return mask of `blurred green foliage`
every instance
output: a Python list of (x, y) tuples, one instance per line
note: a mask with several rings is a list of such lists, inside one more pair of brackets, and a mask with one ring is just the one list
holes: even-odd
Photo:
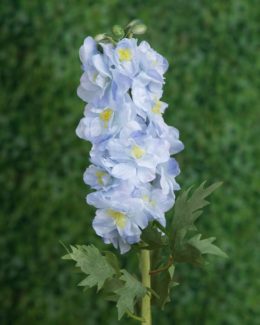
[[(200, 221), (199, 228), (209, 236), (217, 236), (219, 245), (231, 256), (228, 261), (214, 260), (205, 270), (199, 270), (184, 266), (177, 270), (177, 280), (182, 284), (175, 288), (172, 304), (168, 304), (164, 313), (154, 311), (155, 324), (228, 324), (233, 325), (260, 324), (259, 299), (259, 207), (257, 196), (260, 181), (259, 168), (259, 110), (257, 113), (260, 64), (258, 53), (260, 6), (257, 0), (193, 0), (130, 1), (110, 0), (93, 1), (53, 0), (38, 1), (20, 0), (0, 2), (0, 85), (1, 190), (0, 285), (0, 324), (106, 324), (116, 324), (116, 308), (98, 298), (95, 291), (84, 293), (76, 285), (81, 277), (73, 272), (73, 267), (59, 258), (65, 253), (59, 242), (81, 244), (92, 243), (102, 248), (101, 240), (95, 236), (91, 226), (94, 210), (85, 204), (84, 198), (88, 190), (82, 182), (82, 174), (88, 163), (89, 145), (77, 138), (74, 131), (83, 111), (84, 104), (76, 97), (76, 89), (81, 75), (78, 50), (85, 36), (108, 31), (115, 23), (123, 25), (135, 18), (141, 18), (149, 28), (146, 38), (154, 48), (167, 57), (170, 63), (164, 98), (170, 104), (166, 116), (167, 122), (179, 128), (186, 148), (177, 158), (181, 165), (182, 173), (178, 180), (184, 188), (207, 179), (211, 182), (222, 180), (225, 185), (212, 196), (213, 203)], [(136, 266), (135, 258), (129, 254), (123, 258), (125, 264)], [(123, 324), (135, 324), (133, 320), (123, 319)]]

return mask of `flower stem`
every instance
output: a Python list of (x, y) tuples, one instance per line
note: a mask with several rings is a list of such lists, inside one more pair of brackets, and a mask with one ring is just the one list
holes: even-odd
[[(151, 288), (151, 278), (149, 273), (151, 268), (150, 263), (150, 254), (149, 250), (142, 249), (140, 254), (140, 266), (142, 277), (142, 284), (147, 288)], [(141, 311), (142, 319), (145, 319), (142, 323), (142, 325), (152, 325), (151, 310), (151, 293), (148, 291), (146, 295), (143, 297), (142, 302)]]

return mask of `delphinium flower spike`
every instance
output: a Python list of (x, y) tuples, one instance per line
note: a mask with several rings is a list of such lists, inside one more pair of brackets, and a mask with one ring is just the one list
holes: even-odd
[(83, 72), (78, 90), (79, 97), (87, 103), (84, 114), (76, 130), (79, 137), (92, 143), (92, 148), (90, 154), (92, 165), (88, 167), (84, 175), (84, 181), (96, 191), (87, 196), (87, 203), (98, 208), (93, 223), (93, 227), (97, 234), (102, 237), (105, 243), (111, 243), (123, 253), (127, 252), (133, 243), (138, 243), (143, 229), (147, 227), (149, 221), (156, 220), (162, 225), (166, 224), (164, 214), (173, 206), (175, 199), (174, 191), (179, 190), (179, 186), (174, 179), (179, 173), (178, 163), (170, 156), (177, 153), (183, 149), (178, 130), (166, 124), (163, 118), (163, 114), (168, 105), (161, 100), (163, 91), (164, 75), (168, 67), (168, 63), (166, 59), (155, 51), (145, 40), (140, 43), (134, 38), (123, 38), (115, 44), (108, 42), (97, 42), (92, 37), (87, 37), (80, 49), (80, 57), (82, 64)]
[[(134, 20), (124, 28), (117, 25), (113, 27), (113, 35), (101, 34), (95, 38), (87, 37), (80, 49), (80, 56), (83, 72), (77, 94), (86, 104), (83, 117), (78, 124), (76, 132), (79, 137), (92, 143), (90, 154), (91, 163), (84, 172), (83, 179), (93, 190), (86, 198), (87, 203), (97, 208), (92, 224), (96, 234), (102, 238), (105, 244), (111, 244), (123, 254), (129, 251), (133, 245), (139, 256), (142, 282), (138, 280), (138, 274), (133, 276), (125, 269), (120, 269), (120, 263), (116, 255), (109, 251), (101, 251), (92, 245), (72, 246), (65, 258), (74, 260), (83, 273), (88, 276), (79, 284), (87, 288), (95, 286), (109, 299), (116, 302), (119, 320), (125, 314), (139, 321), (144, 325), (151, 325), (151, 294), (154, 298), (152, 302), (163, 309), (165, 304), (170, 301), (170, 289), (175, 285), (174, 278), (175, 266), (179, 263), (189, 263), (200, 266), (204, 263), (203, 255), (210, 254), (226, 257), (225, 253), (213, 244), (214, 237), (203, 239), (194, 223), (202, 213), (201, 209), (209, 203), (204, 199), (220, 186), (220, 182), (205, 188), (205, 182), (195, 190), (189, 189), (178, 195), (175, 203), (175, 192), (181, 189), (175, 178), (181, 173), (178, 163), (173, 156), (184, 148), (177, 129), (165, 123), (163, 116), (168, 104), (162, 100), (164, 80), (164, 75), (168, 68), (168, 61), (145, 41), (140, 42), (132, 36), (145, 32), (146, 28), (140, 21)], [(166, 222), (165, 213), (174, 206), (174, 215)], [(141, 317), (137, 316), (135, 305), (141, 301)], [(153, 256), (150, 260), (150, 251)]]

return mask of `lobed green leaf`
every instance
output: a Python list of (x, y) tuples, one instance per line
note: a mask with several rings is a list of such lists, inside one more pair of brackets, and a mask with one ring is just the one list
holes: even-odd
[(170, 290), (172, 286), (174, 286), (173, 276), (174, 274), (174, 266), (172, 265), (169, 269), (163, 272), (156, 274), (152, 276), (152, 287), (158, 296), (159, 297), (153, 297), (152, 302), (154, 304), (155, 304), (162, 309), (164, 309), (166, 303), (170, 302)]
[(141, 282), (136, 279), (130, 274), (125, 270), (122, 270), (122, 274), (120, 278), (124, 283), (124, 285), (120, 288), (115, 290), (115, 292), (118, 296), (119, 297), (117, 302), (118, 314), (118, 319), (120, 320), (124, 314), (129, 312), (130, 310), (130, 313), (134, 313), (134, 307), (135, 303), (147, 294), (147, 289), (143, 286)]
[(96, 285), (99, 291), (102, 288), (106, 280), (112, 277), (116, 272), (115, 270), (107, 260), (107, 258), (103, 256), (100, 252), (95, 246), (91, 245), (86, 246), (85, 244), (81, 246), (71, 246), (71, 253), (65, 256), (67, 259), (69, 255), (70, 258), (76, 262), (76, 267), (79, 267), (83, 273), (87, 274), (87, 276), (84, 280), (79, 283), (80, 286), (85, 286), (90, 288)]
[(208, 254), (215, 255), (220, 257), (227, 258), (228, 257), (226, 253), (221, 250), (220, 248), (213, 244), (212, 244), (215, 240), (217, 238), (213, 237), (208, 238), (204, 239), (201, 239), (201, 234), (196, 234), (195, 236), (188, 240), (189, 244), (196, 248), (202, 254)]

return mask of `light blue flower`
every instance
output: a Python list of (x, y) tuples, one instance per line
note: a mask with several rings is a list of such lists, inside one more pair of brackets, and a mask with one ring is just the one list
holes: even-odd
[(80, 49), (79, 53), (80, 59), (82, 63), (83, 73), (80, 80), (80, 84), (77, 90), (77, 94), (83, 101), (88, 102), (93, 102), (97, 103), (102, 101), (110, 96), (114, 88), (112, 80), (112, 76), (109, 69), (109, 59), (98, 51), (96, 42), (92, 37), (87, 37), (84, 42)]
[[(118, 244), (124, 252), (127, 247), (123, 244), (132, 244), (140, 241), (141, 229), (144, 229), (147, 225), (149, 220), (147, 215), (144, 210), (143, 201), (138, 198), (134, 198), (131, 193), (133, 189), (132, 185), (125, 182), (112, 189), (107, 191), (99, 191), (92, 193), (87, 196), (87, 203), (93, 205), (98, 209), (95, 217), (93, 221), (93, 227), (97, 234), (102, 237), (107, 242), (111, 243), (116, 247)], [(122, 243), (117, 240), (121, 237)]]
[(170, 156), (169, 152), (170, 146), (168, 142), (164, 140), (145, 135), (141, 135), (134, 138), (124, 139), (112, 139), (108, 141), (107, 148), (110, 158), (116, 162), (111, 171), (111, 174), (115, 177), (122, 179), (131, 179), (145, 183), (152, 181), (155, 177), (156, 167), (159, 163), (166, 162)]
[(85, 109), (84, 113), (85, 117), (81, 119), (79, 124), (76, 130), (77, 135), (81, 138), (92, 142), (93, 143), (98, 143), (107, 139), (112, 136), (116, 136), (120, 131), (125, 124), (132, 119), (135, 113), (134, 109), (132, 109), (132, 101), (126, 99), (126, 98), (116, 101), (118, 102), (110, 100), (106, 107), (97, 107), (92, 104), (88, 104)]
[(166, 141), (170, 144), (170, 153), (171, 155), (176, 154), (183, 150), (184, 149), (184, 145), (183, 144), (179, 139), (179, 131), (175, 127), (169, 126), (165, 123), (163, 119), (158, 119), (155, 124), (154, 121), (150, 121), (146, 132), (154, 137), (160, 137), (158, 138), (163, 139)]
[(150, 184), (146, 184), (138, 187), (134, 192), (134, 196), (140, 198), (143, 202), (145, 211), (147, 211), (150, 222), (152, 220), (157, 220), (162, 226), (166, 226), (165, 214), (168, 210), (172, 208), (175, 200), (175, 197), (173, 193), (165, 193), (159, 188), (154, 187)]
[[(107, 170), (111, 173), (111, 169), (114, 167), (117, 162), (113, 160), (108, 150), (107, 145), (107, 141), (97, 143), (93, 143), (93, 145), (90, 151), (90, 159), (92, 163), (103, 168)], [(121, 129), (120, 133), (116, 139), (121, 138), (122, 142), (124, 138), (126, 140), (129, 138), (142, 131), (143, 124), (142, 127), (137, 121), (131, 120), (130, 122), (126, 123), (126, 125)]]
[(100, 209), (108, 209), (110, 208), (117, 211), (123, 211), (128, 214), (127, 219), (142, 229), (146, 227), (148, 223), (147, 215), (143, 211), (143, 202), (140, 198), (133, 197), (133, 193), (135, 188), (133, 184), (129, 181), (121, 181), (114, 187), (106, 191), (98, 191), (91, 193), (87, 195), (87, 203), (92, 205)]
[[(133, 185), (130, 181), (126, 181), (118, 180), (117, 185), (113, 187), (112, 187), (108, 190), (101, 190), (88, 194), (86, 198), (88, 204), (90, 204), (96, 207), (97, 208), (107, 208), (112, 207), (116, 209), (119, 208), (126, 207), (123, 209), (127, 208), (128, 204), (125, 200), (120, 200), (120, 197), (125, 199), (132, 200), (132, 194), (135, 188), (134, 183)], [(134, 198), (133, 202), (137, 203), (141, 203), (141, 201)]]
[[(120, 139), (128, 141), (130, 138), (134, 138), (139, 136), (142, 135), (146, 134), (147, 125), (144, 119), (137, 115), (136, 114), (135, 119), (133, 119), (127, 123), (125, 125), (120, 132), (119, 137)], [(135, 109), (135, 106), (133, 106), (133, 109)]]
[(86, 37), (88, 38), (85, 38), (83, 45), (80, 47), (79, 54), (81, 62), (82, 62), (83, 70), (86, 70), (86, 68), (88, 64), (91, 60), (94, 55), (98, 54), (97, 45), (96, 41), (91, 37)]
[(152, 74), (156, 73), (158, 74), (158, 78), (161, 78), (168, 68), (168, 61), (161, 55), (151, 48), (151, 47), (148, 42), (144, 41), (142, 41), (139, 46), (138, 48), (141, 53), (140, 58), (142, 70), (146, 72), (148, 74)]
[[(102, 44), (103, 49), (105, 54), (110, 60), (110, 69), (113, 73), (114, 71), (118, 72), (123, 75), (129, 77), (129, 81), (138, 73), (140, 69), (139, 64), (140, 66), (140, 60), (139, 53), (137, 45), (137, 40), (133, 38), (129, 39), (125, 38), (119, 41), (115, 47), (111, 44)], [(112, 75), (115, 77), (115, 81), (117, 81), (116, 75)]]
[[(131, 246), (128, 242), (121, 237), (119, 233), (115, 224), (115, 218), (111, 217), (109, 214), (109, 209), (99, 209), (96, 211), (96, 215), (92, 223), (92, 225), (95, 231), (98, 236), (102, 237), (103, 240), (105, 244), (113, 244), (113, 245), (116, 249), (118, 248), (120, 249), (120, 253), (123, 254), (130, 250)], [(137, 234), (136, 240), (139, 241), (140, 235), (141, 234)], [(138, 232), (140, 231), (139, 229)]]
[(115, 163), (110, 159), (108, 151), (106, 148), (106, 146), (107, 142), (105, 141), (98, 144), (93, 144), (93, 145), (90, 151), (90, 160), (92, 164), (99, 166), (109, 171), (110, 173), (110, 169), (114, 166)]
[(168, 139), (168, 140), (170, 143), (170, 153), (171, 155), (176, 154), (183, 150), (184, 149), (184, 145), (179, 139), (179, 130), (174, 127), (170, 126), (167, 125), (166, 131), (165, 132), (162, 137), (163, 138)]
[(132, 86), (132, 97), (134, 102), (138, 107), (143, 108), (148, 107), (150, 106), (152, 101), (156, 98), (158, 100), (161, 98), (162, 94), (162, 90), (163, 80), (159, 80), (149, 75), (144, 72), (140, 72), (136, 78), (134, 78)]
[(180, 171), (179, 165), (178, 165), (177, 161), (173, 158), (171, 158), (165, 163), (158, 165), (157, 168), (158, 173), (159, 177), (159, 183), (161, 187), (163, 195), (167, 195), (176, 191), (180, 189), (180, 185), (176, 182), (175, 178), (179, 175)]
[(147, 118), (149, 122), (153, 122), (155, 126), (164, 122), (162, 115), (165, 111), (168, 106), (168, 104), (160, 100), (155, 96), (154, 97), (154, 98), (150, 100), (149, 105), (147, 100), (147, 106), (137, 107), (136, 105), (136, 110), (138, 115), (142, 117), (145, 121)]
[(97, 190), (104, 189), (108, 189), (112, 187), (114, 182), (113, 178), (111, 176), (105, 169), (98, 167), (94, 165), (90, 165), (85, 171), (83, 177), (84, 182), (88, 185)]
[[(108, 244), (112, 243), (114, 247), (120, 249), (121, 254), (123, 254), (130, 250), (132, 244), (136, 243), (140, 241), (141, 229), (135, 225), (131, 225), (126, 219), (126, 215), (124, 212), (118, 211), (111, 209), (97, 209), (95, 217), (92, 223), (93, 228), (98, 236), (102, 237), (104, 243)], [(122, 227), (125, 229), (127, 228), (127, 236), (121, 231)]]
[(179, 186), (174, 179), (179, 173), (178, 163), (170, 156), (182, 150), (184, 146), (179, 139), (179, 131), (173, 127), (168, 126), (164, 121), (163, 114), (168, 105), (161, 100), (164, 81), (164, 74), (168, 67), (168, 61), (151, 48), (149, 44), (144, 41), (138, 46), (136, 39), (123, 39), (116, 45), (104, 43), (98, 43), (102, 48), (101, 53), (94, 39), (88, 36), (80, 49), (80, 57), (84, 71), (78, 89), (78, 94), (87, 104), (84, 114), (76, 130), (77, 135), (81, 138), (91, 142), (90, 160), (92, 164), (86, 170), (84, 174), (84, 182), (97, 191), (87, 195), (87, 203), (97, 208), (96, 215), (93, 221), (93, 228), (106, 244), (111, 243), (123, 253), (127, 252), (133, 244), (139, 242), (142, 230), (147, 226), (149, 221), (156, 220), (165, 226), (165, 213), (173, 206), (175, 199), (174, 191), (178, 190)]

